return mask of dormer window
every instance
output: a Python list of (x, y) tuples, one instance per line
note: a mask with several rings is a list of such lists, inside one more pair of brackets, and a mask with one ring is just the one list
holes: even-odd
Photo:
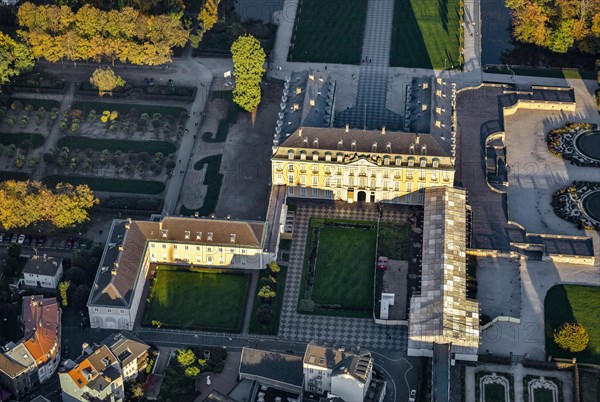
[(197, 231), (196, 234), (196, 240), (201, 240), (202, 234), (202, 232), (201, 231)]
[(184, 238), (186, 239), (190, 239), (190, 233), (191, 235), (190, 231), (185, 231), (184, 234)]
[(420, 161), (420, 167), (426, 167), (427, 159), (425, 158), (421, 158)]
[(391, 142), (387, 142), (386, 145), (386, 151), (390, 153), (392, 152), (392, 149)]
[(377, 152), (377, 143), (375, 140), (372, 144), (372, 152), (375, 153)]
[(385, 157), (384, 155), (383, 161), (385, 166), (389, 166), (390, 164), (390, 157), (386, 155)]
[(319, 144), (319, 142), (318, 138), (315, 138), (313, 141), (313, 148), (318, 148)]
[(308, 147), (308, 139), (309, 138), (305, 137), (303, 139), (303, 147), (306, 147), (304, 148)]
[(439, 166), (439, 161), (438, 159), (434, 159), (432, 163), (432, 167), (434, 168), (438, 168)]
[(332, 161), (331, 160), (331, 153), (327, 152), (325, 155), (325, 160), (328, 162)]
[(338, 140), (337, 147), (339, 149), (343, 149), (343, 139), (339, 139), (341, 140)]
[(312, 160), (314, 161), (318, 161), (319, 159), (319, 153), (317, 152), (313, 152), (312, 156)]
[(165, 238), (166, 238), (168, 234), (168, 230), (166, 229), (162, 229), (161, 232), (162, 237)]
[(288, 153), (288, 159), (293, 160), (294, 158), (294, 152), (293, 150), (289, 150)]
[(342, 162), (343, 160), (343, 155), (342, 153), (338, 153), (337, 156), (337, 162)]
[(306, 151), (301, 151), (300, 154), (300, 159), (302, 160), (306, 160)]
[(351, 149), (352, 151), (356, 151), (356, 140), (353, 140), (351, 143)]
[(408, 165), (409, 167), (413, 167), (414, 165), (414, 159), (411, 157), (408, 161)]
[(230, 241), (231, 243), (235, 243), (236, 238), (236, 234), (230, 234)]
[(207, 235), (207, 241), (212, 241), (213, 239), (213, 232), (208, 232)]
[(394, 162), (396, 166), (400, 166), (401, 164), (401, 157), (397, 156), (396, 158), (395, 156), (395, 162)]

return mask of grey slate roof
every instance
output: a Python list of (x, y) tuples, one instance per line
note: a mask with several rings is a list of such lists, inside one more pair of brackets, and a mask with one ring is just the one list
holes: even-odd
[(63, 259), (59, 257), (49, 257), (34, 255), (28, 260), (23, 268), (22, 272), (25, 274), (29, 274), (49, 276), (55, 276), (59, 268), (62, 263)]
[[(326, 150), (363, 153), (371, 153), (397, 155), (421, 155), (425, 146), (425, 155), (445, 157), (450, 155), (437, 141), (431, 134), (419, 134), (400, 132), (396, 132), (373, 130), (365, 130), (338, 128), (325, 128), (303, 127), (296, 131), (280, 144), (279, 148)], [(411, 151), (411, 145), (415, 147)]]
[(113, 333), (101, 342), (108, 347), (121, 363), (123, 368), (150, 349), (150, 346), (137, 338), (130, 333), (127, 332)]
[(240, 374), (244, 373), (250, 375), (258, 376), (294, 386), (302, 387), (303, 383), (303, 374), (302, 357), (280, 353), (249, 348), (244, 347), (242, 353), (240, 367)]

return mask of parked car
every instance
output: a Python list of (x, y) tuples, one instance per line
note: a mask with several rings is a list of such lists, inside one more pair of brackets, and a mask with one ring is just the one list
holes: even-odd
[(410, 391), (409, 402), (415, 402), (416, 398), (416, 389), (415, 391), (414, 389)]
[(11, 243), (11, 242), (13, 235), (10, 233), (8, 233), (4, 236), (3, 243), (8, 244), (6, 243)]
[(17, 244), (22, 245), (24, 244), (26, 238), (25, 234), (21, 234), (18, 236), (17, 243)]
[(389, 265), (389, 261), (388, 257), (380, 256), (378, 259), (377, 264), (377, 268), (379, 269), (383, 269), (383, 270), (387, 269)]
[(41, 236), (37, 238), (36, 245), (39, 246), (43, 246), (46, 242), (47, 236)]
[(65, 245), (64, 248), (67, 249), (72, 249), (73, 247), (73, 238), (68, 238), (66, 242), (65, 241)]
[(20, 236), (17, 234), (16, 234), (12, 236), (11, 243), (16, 244), (17, 244), (18, 240)]

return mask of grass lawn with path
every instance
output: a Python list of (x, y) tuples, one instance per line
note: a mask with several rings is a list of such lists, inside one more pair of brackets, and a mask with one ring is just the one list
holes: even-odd
[[(273, 319), (267, 326), (263, 326), (258, 319), (258, 310), (262, 304), (260, 298), (256, 296), (253, 304), (251, 320), (249, 328), (249, 332), (254, 334), (271, 335), (277, 335), (279, 327), (281, 309), (283, 301), (285, 288), (285, 284), (287, 273), (287, 266), (281, 265), (281, 270), (277, 275), (277, 280), (276, 297), (271, 303), (273, 314)], [(262, 285), (261, 279), (271, 274), (268, 270), (265, 269), (261, 271), (257, 289), (258, 290)]]
[[(305, 255), (305, 264), (303, 272), (303, 283), (306, 283), (311, 249), (313, 242), (313, 231), (315, 227), (320, 227), (314, 274), (314, 282), (310, 293), (310, 299), (315, 303), (318, 311), (318, 305), (340, 306), (334, 310), (330, 310), (333, 315), (344, 315), (344, 311), (356, 316), (371, 316), (373, 304), (374, 269), (376, 250), (376, 230), (372, 222), (345, 221), (313, 218), (310, 222)], [(342, 227), (338, 224), (357, 225), (367, 227)], [(304, 286), (300, 295), (301, 300), (307, 296)]]
[(313, 62), (351, 64), (360, 64), (368, 0), (300, 0), (298, 6), (288, 61), (297, 62)]
[[(600, 287), (573, 285), (556, 285), (550, 289), (546, 295), (544, 303), (546, 346), (546, 353), (556, 357), (570, 358), (575, 356), (578, 362), (596, 364), (600, 364), (600, 314)], [(581, 324), (587, 330), (589, 337), (588, 347), (582, 352), (573, 354), (565, 351), (557, 346), (553, 339), (553, 331), (563, 325), (566, 322)]]
[(459, 65), (459, 57), (460, 37), (461, 33), (459, 0), (395, 0), (390, 65), (396, 67), (448, 69)]
[(150, 302), (146, 307), (145, 320), (145, 325), (150, 325), (153, 320), (160, 321), (162, 327), (186, 329), (198, 329), (235, 332), (240, 332), (242, 328), (245, 304), (249, 283), (249, 275), (218, 270), (190, 270), (164, 266), (158, 268)]
[(41, 180), (50, 187), (54, 187), (58, 182), (67, 182), (74, 185), (87, 184), (93, 191), (110, 192), (134, 193), (145, 194), (159, 194), (163, 192), (165, 188), (165, 184), (158, 181), (107, 178), (101, 177), (90, 177), (59, 175), (50, 175), (45, 177)]
[(100, 151), (106, 149), (113, 151), (119, 150), (123, 152), (133, 151), (134, 152), (146, 152), (150, 154), (154, 154), (160, 152), (167, 155), (175, 152), (177, 148), (174, 143), (166, 141), (142, 141), (111, 139), (102, 139), (79, 136), (67, 136), (58, 140), (56, 146), (61, 147), (66, 146), (73, 149), (91, 149)]

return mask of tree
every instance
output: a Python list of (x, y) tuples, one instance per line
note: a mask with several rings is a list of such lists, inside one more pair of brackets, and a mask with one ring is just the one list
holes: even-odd
[(271, 273), (276, 274), (280, 272), (281, 270), (280, 266), (274, 261), (272, 261), (272, 262), (268, 264), (268, 267), (271, 272)]
[(103, 68), (99, 66), (93, 73), (90, 79), (91, 84), (98, 88), (100, 97), (107, 93), (112, 95), (112, 90), (118, 87), (123, 87), (126, 83), (121, 77), (116, 75), (113, 70), (109, 67)]
[(268, 304), (263, 304), (259, 307), (258, 314), (258, 319), (260, 323), (264, 326), (269, 325), (272, 321), (274, 314), (272, 307)]
[(185, 375), (191, 377), (195, 377), (200, 373), (200, 369), (196, 366), (187, 366), (184, 371)]
[(250, 35), (242, 35), (231, 45), (231, 50), (234, 68), (235, 80), (235, 86), (233, 90), (233, 98), (234, 102), (247, 111), (254, 112), (261, 100), (261, 91), (260, 84), (262, 80), (262, 76), (265, 71), (264, 65), (266, 58), (265, 53), (257, 39)]
[(67, 280), (75, 285), (81, 285), (87, 282), (88, 275), (85, 270), (77, 266), (73, 266), (66, 271), (64, 276), (66, 280)]
[(267, 300), (272, 298), (276, 297), (276, 292), (272, 290), (270, 286), (266, 285), (262, 287), (261, 288), (258, 293), (258, 296), (262, 298)]
[(59, 291), (61, 299), (61, 304), (64, 308), (68, 306), (68, 291), (70, 287), (70, 282), (68, 281), (63, 281), (59, 283)]
[(72, 306), (79, 308), (83, 308), (86, 306), (89, 295), (91, 290), (89, 286), (84, 284), (81, 284), (75, 288), (72, 298)]
[(196, 362), (196, 357), (194, 353), (191, 349), (179, 349), (177, 352), (177, 360), (182, 366), (187, 367), (191, 365)]
[(0, 85), (8, 83), (12, 77), (19, 76), (22, 72), (30, 70), (34, 65), (34, 59), (30, 49), (26, 44), (13, 40), (11, 37), (0, 32)]
[(0, 223), (6, 229), (25, 227), (41, 222), (48, 222), (59, 228), (71, 227), (89, 220), (88, 210), (99, 202), (95, 197), (87, 185), (73, 186), (69, 184), (58, 183), (53, 192), (40, 182), (32, 181), (9, 181), (0, 182)]
[(554, 340), (557, 345), (564, 350), (574, 353), (583, 351), (587, 348), (589, 341), (589, 336), (586, 329), (582, 325), (575, 323), (566, 323), (554, 331)]
[(215, 25), (218, 20), (218, 7), (221, 0), (205, 0), (203, 6), (198, 15), (199, 28), (202, 33), (209, 31)]

